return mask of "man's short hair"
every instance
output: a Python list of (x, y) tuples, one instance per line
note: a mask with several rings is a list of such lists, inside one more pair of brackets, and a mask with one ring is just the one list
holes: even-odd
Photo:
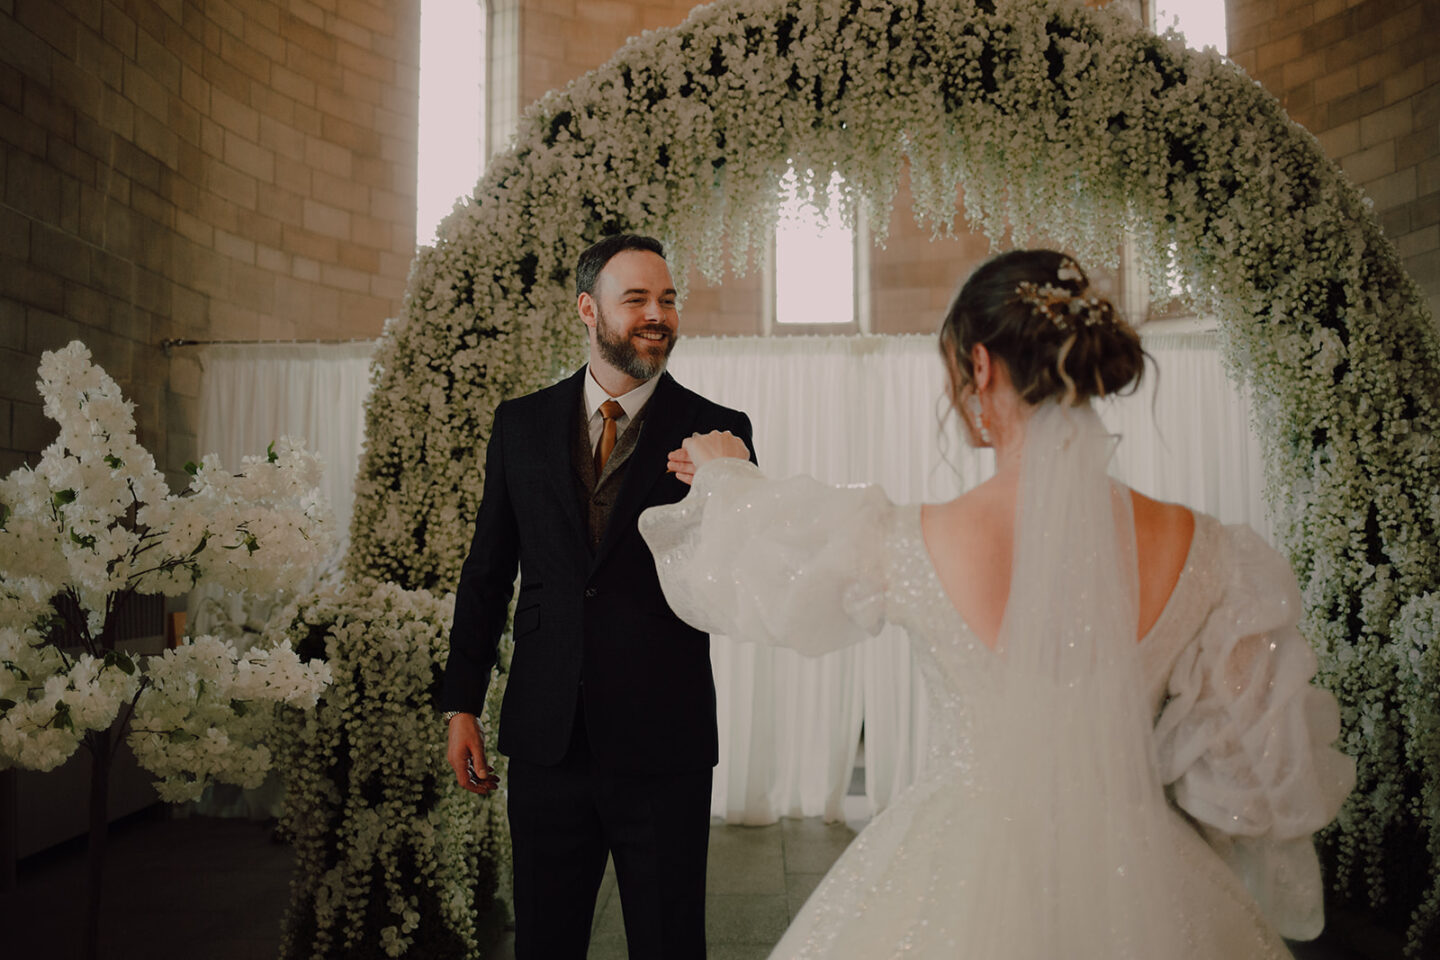
[(576, 270), (576, 294), (593, 293), (594, 287), (605, 265), (616, 255), (627, 250), (639, 250), (653, 253), (665, 259), (663, 244), (651, 237), (633, 234), (617, 234), (602, 238), (579, 255)]

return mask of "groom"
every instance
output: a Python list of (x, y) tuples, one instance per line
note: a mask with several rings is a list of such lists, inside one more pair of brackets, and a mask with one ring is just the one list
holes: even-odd
[(668, 453), (693, 434), (727, 429), (751, 445), (749, 419), (683, 388), (663, 370), (678, 333), (676, 294), (660, 242), (644, 236), (607, 236), (581, 254), (576, 271), (579, 315), (590, 331), (588, 365), (556, 385), (496, 408), (474, 538), (458, 586), (450, 653), (438, 706), (448, 714), (448, 759), (462, 787), (483, 795), (495, 788), (478, 722), (519, 567), (520, 585), (514, 616), (514, 651), (501, 713), (499, 749), (510, 758), (508, 810), (513, 846), (516, 957), (520, 960), (579, 960), (586, 955), (596, 896), (608, 856), (614, 860), (630, 958), (704, 957), (704, 892), (712, 769), (718, 758), (715, 700), (707, 637), (676, 618), (662, 595), (652, 557), (637, 530), (637, 516), (646, 507), (680, 500), (689, 488), (666, 470)]

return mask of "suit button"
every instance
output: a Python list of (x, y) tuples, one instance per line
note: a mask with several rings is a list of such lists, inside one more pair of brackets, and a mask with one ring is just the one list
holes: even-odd
[(584, 592), (585, 598), (590, 599), (596, 597), (598, 594), (598, 590), (593, 587), (587, 587)]

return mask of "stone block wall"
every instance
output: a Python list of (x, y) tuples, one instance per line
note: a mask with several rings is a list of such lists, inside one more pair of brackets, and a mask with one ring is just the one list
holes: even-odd
[(0, 0), (0, 448), (0, 474), (31, 458), (54, 436), (33, 384), (40, 353), (79, 337), (136, 403), (141, 437), (176, 483), (183, 462), (192, 458), (200, 371), (192, 352), (160, 350), (164, 339), (374, 337), (398, 308), (414, 247), (419, 0)]
[(1427, 297), (1433, 317), (1440, 318), (1440, 2), (1420, 0), (1229, 0), (1227, 29), (1231, 57), (1282, 101), (1290, 115), (1318, 138), (1325, 151), (1373, 201), (1381, 225)]

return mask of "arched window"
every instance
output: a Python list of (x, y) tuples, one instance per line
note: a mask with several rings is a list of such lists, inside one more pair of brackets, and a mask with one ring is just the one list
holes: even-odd
[(482, 172), (487, 157), (485, 116), (486, 38), (486, 6), (484, 0), (422, 0), (420, 21), (419, 128), (417, 174), (416, 244), (433, 244), (438, 223), (450, 212), (457, 198), (472, 191)]

